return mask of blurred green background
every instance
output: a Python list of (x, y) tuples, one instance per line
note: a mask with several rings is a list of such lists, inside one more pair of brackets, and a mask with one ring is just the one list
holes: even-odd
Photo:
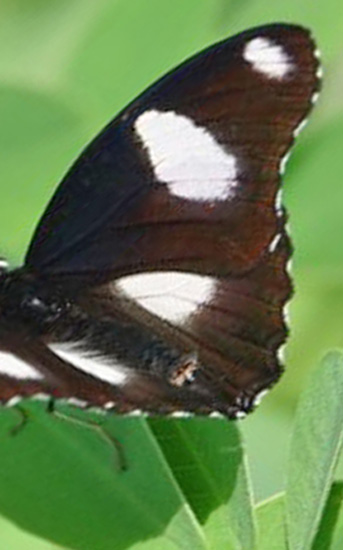
[(309, 372), (329, 348), (343, 348), (343, 183), (343, 3), (339, 0), (288, 0), (284, 3), (259, 0), (1, 0), (0, 8), (0, 254), (9, 259), (12, 265), (20, 264), (34, 228), (54, 188), (85, 145), (121, 108), (158, 77), (189, 56), (213, 42), (252, 26), (276, 21), (300, 23), (312, 29), (321, 50), (324, 67), (324, 88), (310, 122), (301, 135), (287, 168), (284, 182), (285, 202), (289, 211), (295, 251), (293, 269), (296, 291), (290, 307), (291, 333), (286, 354), (286, 372), (278, 385), (266, 398), (258, 410), (241, 424), (246, 440), (256, 499), (264, 498), (283, 488), (283, 472), (294, 409)]

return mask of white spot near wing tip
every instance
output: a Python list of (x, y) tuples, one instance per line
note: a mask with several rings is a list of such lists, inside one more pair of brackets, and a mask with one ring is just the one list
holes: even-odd
[(204, 304), (209, 303), (216, 290), (216, 279), (213, 277), (180, 272), (154, 272), (128, 276), (119, 280), (117, 284), (120, 290), (136, 301), (143, 307), (152, 313), (170, 322), (182, 324)]
[(283, 79), (293, 68), (293, 64), (288, 54), (282, 46), (265, 37), (256, 37), (249, 41), (245, 46), (243, 53), (244, 59), (252, 65), (253, 69), (265, 75), (269, 78)]
[(164, 112), (153, 110), (148, 110), (140, 115), (135, 121), (134, 128), (147, 151), (156, 177), (162, 183), (166, 183), (171, 194), (187, 199), (201, 201), (209, 201), (224, 200), (234, 195), (238, 174), (237, 157), (225, 150), (223, 146), (217, 142), (214, 136), (206, 128), (199, 126), (190, 118), (172, 111)]
[(130, 370), (121, 365), (111, 358), (95, 356), (82, 349), (82, 342), (75, 342), (77, 343), (50, 344), (49, 347), (56, 355), (72, 364), (75, 368), (84, 372), (94, 377), (102, 380), (116, 386), (120, 386), (125, 384), (130, 376)]
[(35, 369), (25, 362), (10, 353), (0, 352), (0, 374), (6, 375), (12, 377), (16, 379), (23, 379), (38, 380), (42, 379), (42, 375)]

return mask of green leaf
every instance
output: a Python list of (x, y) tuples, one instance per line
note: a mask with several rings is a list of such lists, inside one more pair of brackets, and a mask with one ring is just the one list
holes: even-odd
[(79, 117), (59, 101), (46, 94), (4, 86), (0, 86), (0, 118), (2, 122), (2, 129), (0, 135), (0, 182), (2, 182), (0, 208), (0, 233), (1, 237), (0, 254), (18, 263), (27, 245), (44, 207), (51, 196), (52, 190), (73, 158), (71, 151), (76, 155), (82, 144), (81, 136), (84, 129), (83, 124)]
[(256, 507), (256, 511), (258, 526), (258, 539), (257, 550), (287, 550), (285, 527), (284, 514), (285, 501), (283, 492), (261, 503)]
[(310, 550), (312, 544), (317, 532), (331, 484), (334, 470), (342, 443), (343, 429), (343, 355), (337, 352), (332, 352), (325, 358), (320, 367), (311, 378), (310, 383), (302, 395), (299, 402), (291, 444), (286, 492), (286, 508), (287, 528), (290, 550)]
[(12, 85), (37, 88), (53, 88), (60, 82), (68, 64), (89, 26), (92, 26), (105, 7), (111, 0), (56, 0), (50, 0), (46, 2), (42, 0), (2, 0), (0, 7), (0, 49), (7, 52), (0, 59), (0, 74), (3, 80)]
[(241, 429), (244, 440), (253, 478), (253, 482), (254, 494), (256, 502), (267, 499), (272, 495), (280, 490), (284, 485), (284, 469), (285, 457), (288, 450), (288, 438), (284, 436), (290, 431), (290, 421), (288, 416), (282, 408), (279, 402), (285, 380), (285, 374), (275, 388), (271, 391), (267, 395), (254, 413), (248, 416), (241, 424)]
[[(50, 542), (45, 541), (23, 531), (0, 515), (0, 537), (1, 547), (7, 550), (63, 550), (61, 546), (56, 546)], [(65, 548), (64, 550), (69, 550)]]
[[(333, 549), (335, 546), (334, 538), (336, 534), (336, 528), (339, 521), (339, 516), (342, 515), (343, 509), (343, 482), (337, 482), (332, 485), (326, 504), (321, 522), (319, 526), (318, 532), (311, 550), (324, 550)], [(340, 538), (340, 543), (339, 550), (341, 550), (342, 542), (342, 538)]]
[[(268, 399), (274, 402), (275, 408), (281, 407), (290, 409), (295, 407), (299, 390), (304, 387), (314, 364), (318, 363), (318, 358), (323, 356), (325, 350), (338, 348), (343, 348), (343, 278), (338, 263), (336, 269), (324, 265), (324, 260), (319, 268), (320, 259), (318, 255), (318, 266), (299, 267), (293, 271), (296, 287), (296, 293), (291, 303), (290, 313), (291, 325), (291, 336), (287, 348), (287, 368), (276, 390), (270, 393)], [(325, 256), (326, 250), (321, 253)]]
[(158, 442), (184, 494), (203, 529), (211, 548), (233, 548), (242, 549), (253, 548), (255, 539), (251, 494), (240, 434), (235, 424), (226, 421), (202, 418), (192, 420), (186, 419), (176, 421), (153, 419), (149, 421)]
[[(26, 401), (25, 406), (29, 413), (29, 422), (14, 438), (8, 431), (21, 419), (15, 409), (1, 411), (0, 422), (1, 446), (0, 493), (0, 512), (28, 531), (74, 550), (122, 550), (133, 547), (137, 550), (143, 548), (175, 550), (208, 550), (204, 534), (194, 514), (176, 482), (145, 421), (141, 419), (104, 417), (105, 427), (122, 445), (128, 464), (128, 470), (124, 472), (119, 469), (115, 449), (101, 438), (93, 429), (57, 419), (46, 413), (43, 404)], [(74, 411), (83, 419), (89, 418), (90, 414)], [(63, 411), (71, 411), (64, 406)]]
[[(335, 483), (333, 487), (334, 487), (335, 497), (337, 497), (337, 492), (336, 488), (338, 484), (340, 487), (338, 490), (340, 499), (340, 503), (336, 501), (336, 503), (338, 510), (337, 518), (336, 519), (333, 533), (331, 543), (330, 550), (342, 550), (343, 532), (343, 502), (341, 496), (340, 489), (342, 485), (342, 481), (338, 482), (340, 483)], [(314, 549), (317, 550), (319, 549)]]
[(335, 122), (328, 125), (317, 134), (297, 146), (292, 157), (286, 173), (286, 204), (291, 215), (292, 233), (296, 247), (296, 262), (298, 267), (309, 267), (317, 269), (323, 265), (327, 271), (331, 268), (341, 268), (343, 261), (343, 248), (340, 243), (341, 223), (341, 207), (343, 200), (343, 191), (340, 174), (343, 173), (343, 157), (341, 153), (343, 146), (343, 120), (341, 115)]
[[(210, 43), (219, 39), (220, 35), (216, 23), (218, 19), (220, 0), (175, 0), (171, 3), (158, 0), (119, 0), (115, 2), (108, 2), (102, 12), (101, 17), (95, 18), (93, 24), (89, 26), (83, 42), (75, 51), (73, 60), (69, 63), (68, 74), (77, 103), (83, 97), (94, 107), (97, 119), (91, 118), (98, 126), (100, 115), (104, 124), (137, 95), (167, 71)], [(94, 113), (91, 109), (89, 113), (90, 118)]]

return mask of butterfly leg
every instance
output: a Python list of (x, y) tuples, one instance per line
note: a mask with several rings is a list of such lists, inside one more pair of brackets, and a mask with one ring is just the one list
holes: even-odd
[(55, 399), (51, 398), (48, 402), (47, 412), (52, 415), (58, 419), (91, 429), (95, 431), (113, 450), (114, 446), (116, 453), (116, 459), (117, 465), (120, 471), (126, 471), (128, 468), (127, 462), (124, 450), (122, 445), (120, 441), (107, 432), (103, 426), (94, 421), (88, 420), (82, 420), (78, 418), (64, 414), (57, 410), (55, 406)]

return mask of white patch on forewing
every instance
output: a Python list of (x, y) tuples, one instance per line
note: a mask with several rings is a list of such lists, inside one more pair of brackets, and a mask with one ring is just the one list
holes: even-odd
[(25, 362), (10, 353), (0, 352), (0, 374), (6, 375), (18, 379), (22, 379), (39, 380), (43, 378), (39, 371), (35, 369)]
[(135, 129), (148, 153), (155, 175), (160, 182), (166, 183), (170, 191), (174, 195), (191, 200), (206, 201), (224, 200), (234, 195), (238, 174), (237, 159), (235, 155), (228, 152), (217, 142), (212, 134), (204, 128), (197, 125), (189, 118), (171, 111), (167, 112), (162, 112), (155, 110), (149, 110), (140, 115), (135, 122)]
[(130, 375), (130, 370), (126, 368), (122, 365), (109, 358), (94, 355), (89, 352), (82, 349), (82, 342), (77, 343), (66, 343), (50, 344), (49, 347), (52, 351), (62, 359), (67, 361), (77, 369), (93, 376), (94, 377), (109, 383), (113, 385), (120, 386), (126, 383)]
[(194, 313), (203, 304), (209, 302), (214, 294), (216, 285), (216, 279), (212, 277), (178, 272), (156, 272), (154, 273), (146, 273), (124, 277), (118, 281), (118, 287), (132, 299), (136, 300), (140, 305), (152, 313), (168, 321), (181, 324), (187, 321), (188, 317)]
[(257, 37), (248, 42), (245, 47), (243, 54), (244, 59), (252, 65), (254, 69), (270, 78), (283, 79), (293, 68), (293, 64), (289, 56), (283, 47), (264, 37)]

